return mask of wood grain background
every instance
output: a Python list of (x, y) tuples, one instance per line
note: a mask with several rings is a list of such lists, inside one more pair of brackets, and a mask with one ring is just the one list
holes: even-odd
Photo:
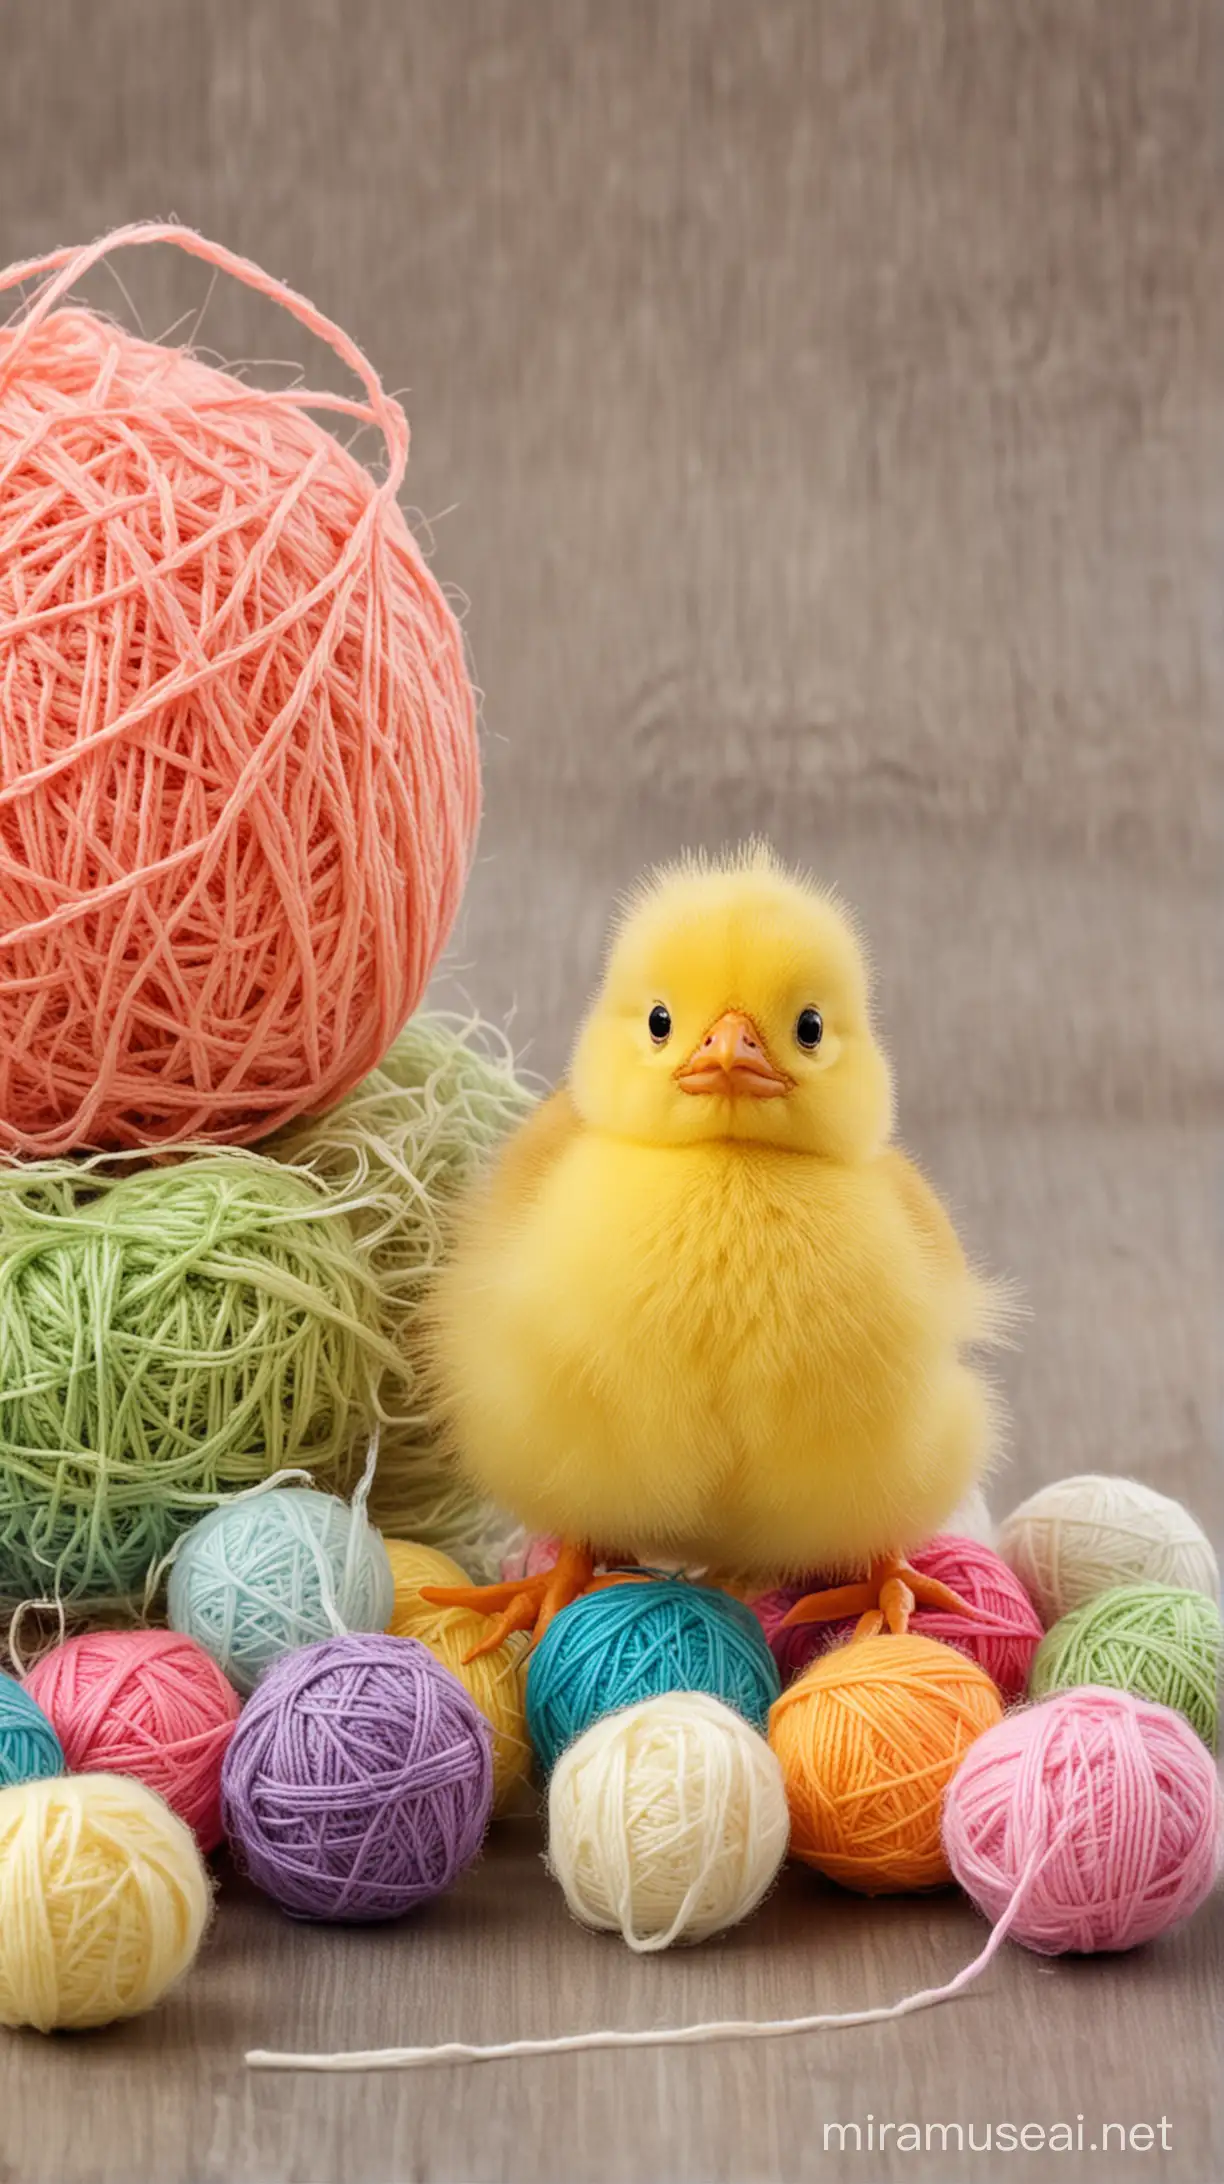
[[(178, 214), (290, 278), (348, 327), (406, 399), (415, 432), (411, 487), (447, 582), (461, 589), (485, 706), (488, 818), (450, 974), (549, 1073), (561, 1067), (614, 895), (654, 856), (763, 829), (858, 902), (873, 940), (906, 1137), (951, 1197), (975, 1251), (1022, 1281), (1033, 1317), (1007, 1375), (1016, 1431), (998, 1508), (1044, 1478), (1089, 1466), (1128, 1470), (1184, 1496), (1222, 1530), (1219, 1213), (1221, 804), (1221, 8), (1205, 0), (195, 0), (7, 0), (0, 91), (0, 257), (17, 257), (142, 214)], [(334, 1937), (295, 1928), (231, 1891), (199, 1976), (149, 2024), (86, 2043), (7, 2042), (0, 2052), (0, 2177), (9, 2180), (194, 2179), (948, 2177), (949, 2161), (823, 2155), (821, 2123), (858, 2115), (1173, 2118), (1173, 2153), (1127, 2156), (1127, 2175), (1196, 2181), (1220, 2173), (1220, 1916), (1129, 1963), (1049, 1967), (1008, 1954), (981, 1995), (902, 2027), (795, 2045), (340, 2085), (243, 2078), (245, 2042), (336, 2044), (847, 2005), (946, 1974), (976, 1945), (977, 1922), (955, 1903), (864, 1906), (792, 1876), (763, 1918), (722, 1948), (646, 1967), (568, 1927), (522, 1823), (459, 1896), (408, 1932)], [(293, 330), (166, 254), (117, 268), (150, 333), (207, 303), (200, 337), (226, 356), (303, 356)]]

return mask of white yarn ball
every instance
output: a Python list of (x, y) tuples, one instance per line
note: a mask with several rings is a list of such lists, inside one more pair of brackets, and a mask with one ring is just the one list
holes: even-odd
[(939, 1527), (940, 1533), (970, 1539), (989, 1548), (995, 1545), (995, 1528), (983, 1490), (975, 1486), (967, 1493), (951, 1515)]
[(1218, 1597), (1219, 1575), (1215, 1554), (1205, 1533), (1186, 1509), (1176, 1501), (1130, 1478), (1086, 1473), (1053, 1482), (1025, 1500), (999, 1525), (996, 1549), (1026, 1589), (1046, 1627), (1107, 1589), (1124, 1584), (1157, 1583)]
[(699, 1941), (741, 1920), (759, 1903), (774, 1879), (786, 1853), (790, 1823), (780, 1764), (764, 1739), (739, 1715), (707, 1694), (678, 1692), (653, 1698), (602, 1718), (564, 1751), (552, 1774), (548, 1796), (549, 1863), (576, 1918), (596, 1929), (617, 1930), (637, 1953), (659, 1951), (678, 1941)]

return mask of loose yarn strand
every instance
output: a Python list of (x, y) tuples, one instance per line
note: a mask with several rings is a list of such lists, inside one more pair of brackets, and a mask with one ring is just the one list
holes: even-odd
[(168, 243), (201, 260), (213, 273), (226, 272), (261, 296), (285, 309), (304, 329), (324, 342), (361, 383), (368, 401), (363, 405), (344, 397), (297, 388), (280, 391), (277, 406), (331, 410), (377, 426), (383, 434), (390, 459), (388, 473), (380, 488), (380, 498), (395, 499), (403, 482), (409, 453), (409, 427), (401, 406), (384, 392), (380, 379), (360, 348), (340, 327), (299, 292), (270, 275), (251, 260), (175, 222), (133, 222), (82, 246), (63, 246), (45, 255), (15, 263), (0, 274), (0, 295), (36, 278), (44, 281), (28, 310), (22, 313), (13, 343), (0, 365), (0, 386), (10, 374), (26, 342), (55, 306), (89, 270), (116, 249)]
[(245, 2063), (253, 2069), (292, 2069), (331, 2073), (391, 2070), (517, 2060), (607, 2050), (651, 2049), (782, 2038), (894, 2021), (955, 1998), (978, 1979), (995, 1957), (1021, 1908), (1025, 1894), (1063, 1839), (1061, 1834), (1044, 1849), (1034, 1848), (1009, 1905), (993, 1927), (983, 1949), (947, 1983), (913, 1993), (895, 2003), (842, 2013), (820, 2013), (779, 2020), (714, 2020), (686, 2026), (628, 2030), (608, 2028), (576, 2034), (485, 2045), (450, 2042), (431, 2046), (314, 2053), (254, 2049), (246, 2052)]

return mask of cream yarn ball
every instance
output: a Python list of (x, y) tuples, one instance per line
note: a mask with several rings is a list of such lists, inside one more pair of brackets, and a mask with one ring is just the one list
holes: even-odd
[(210, 1915), (211, 1885), (193, 1834), (157, 1795), (135, 1779), (102, 1773), (31, 1781), (0, 1792), (0, 2026), (32, 2026), (39, 2030), (96, 2028), (151, 2008), (192, 1961)]
[(1046, 1628), (1103, 1591), (1120, 1585), (1161, 1584), (1219, 1597), (1219, 1570), (1210, 1541), (1190, 1513), (1175, 1500), (1129, 1478), (1084, 1473), (1050, 1483), (1019, 1505), (998, 1527), (997, 1551), (1026, 1588)]
[(665, 1693), (602, 1718), (565, 1750), (553, 1771), (548, 1794), (549, 1862), (575, 1918), (592, 1928), (619, 1931), (632, 1950), (644, 1953), (706, 1938), (740, 1921), (760, 1902), (776, 1876), (788, 1848), (789, 1820), (781, 1769), (766, 1741), (739, 1714), (705, 1693)]

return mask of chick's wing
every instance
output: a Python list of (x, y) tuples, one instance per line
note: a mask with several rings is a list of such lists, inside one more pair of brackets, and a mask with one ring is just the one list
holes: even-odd
[(582, 1126), (568, 1089), (562, 1086), (537, 1106), (503, 1147), (490, 1183), (488, 1210), (493, 1215), (511, 1216), (531, 1202), (552, 1167)]

